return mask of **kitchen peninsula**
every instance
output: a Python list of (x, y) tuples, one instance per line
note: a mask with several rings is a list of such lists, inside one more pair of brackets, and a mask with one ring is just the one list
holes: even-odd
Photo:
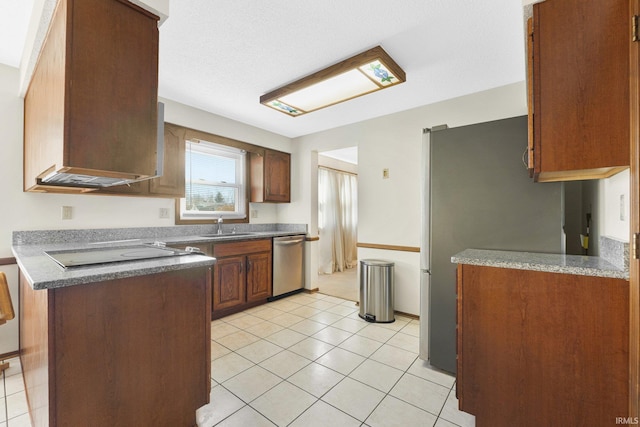
[[(195, 425), (195, 410), (209, 401), (210, 346), (210, 271), (215, 259), (199, 255), (191, 255), (151, 260), (130, 261), (64, 270), (44, 253), (43, 249), (70, 247), (114, 246), (114, 243), (94, 244), (62, 243), (46, 233), (35, 232), (45, 243), (13, 246), (20, 269), (20, 337), (21, 359), (30, 415), (34, 426), (79, 425)], [(19, 232), (14, 241), (33, 237)]]
[(293, 233), (304, 234), (307, 226), (288, 226), (239, 224), (219, 235), (215, 225), (113, 229), (30, 231), (14, 232), (12, 248), (20, 269), (20, 354), (30, 415), (34, 426), (77, 425), (114, 426), (124, 425), (195, 426), (196, 410), (209, 402), (210, 376), (210, 326), (212, 307), (212, 268), (216, 258), (194, 253), (175, 256), (63, 268), (45, 253), (120, 248), (135, 248), (161, 241), (175, 247), (205, 242), (261, 239)]
[(452, 262), (457, 263), (457, 346), (458, 350), (457, 393), (461, 410), (476, 415), (476, 426), (536, 425), (613, 425), (617, 417), (627, 413), (629, 366), (629, 269), (600, 257), (468, 249), (452, 257)]

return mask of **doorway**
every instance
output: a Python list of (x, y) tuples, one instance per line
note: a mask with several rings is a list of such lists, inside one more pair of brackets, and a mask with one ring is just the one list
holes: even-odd
[(319, 232), (318, 269), (318, 286), (320, 292), (326, 294), (354, 301), (358, 301), (357, 256), (357, 220), (358, 216), (357, 205), (357, 147), (346, 148), (318, 153), (318, 226)]

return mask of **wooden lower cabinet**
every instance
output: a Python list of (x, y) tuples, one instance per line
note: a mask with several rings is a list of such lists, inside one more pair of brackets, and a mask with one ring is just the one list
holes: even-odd
[(272, 256), (271, 251), (248, 255), (247, 258), (247, 273), (246, 298), (248, 302), (264, 300), (272, 295)]
[(214, 269), (213, 310), (222, 310), (231, 307), (237, 306), (245, 302), (246, 289), (245, 262), (246, 256), (236, 256), (219, 259)]
[(213, 255), (217, 260), (213, 274), (213, 309), (212, 318), (216, 319), (251, 307), (265, 303), (272, 294), (272, 239), (263, 239), (236, 242), (213, 244)]
[(614, 426), (618, 417), (628, 417), (629, 341), (629, 284), (627, 280), (467, 265), (459, 265), (457, 287), (458, 294), (457, 313), (458, 326), (457, 347), (458, 351), (457, 394), (460, 409), (476, 416), (476, 427), (527, 426)]
[(33, 290), (23, 273), (20, 278), (20, 354), (29, 411), (33, 426), (194, 426), (196, 409), (209, 402), (210, 380), (210, 363), (211, 270), (208, 266), (190, 269), (45, 290)]

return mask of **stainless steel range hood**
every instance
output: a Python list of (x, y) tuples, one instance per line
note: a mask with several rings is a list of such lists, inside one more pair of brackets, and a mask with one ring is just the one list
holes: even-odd
[(164, 156), (164, 104), (160, 102), (158, 106), (157, 138), (156, 157), (156, 168), (155, 175), (151, 176), (140, 176), (128, 174), (106, 171), (76, 168), (64, 168), (57, 170), (46, 171), (38, 178), (37, 183), (42, 185), (55, 186), (87, 188), (94, 188), (109, 187), (121, 185), (128, 185), (132, 183), (151, 179), (159, 177), (163, 175)]

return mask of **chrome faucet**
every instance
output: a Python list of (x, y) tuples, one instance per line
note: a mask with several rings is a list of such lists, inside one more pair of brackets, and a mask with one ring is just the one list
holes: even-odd
[(217, 233), (218, 235), (222, 235), (223, 234), (221, 226), (222, 222), (223, 224), (223, 219), (221, 215), (218, 219), (217, 223), (218, 225)]

